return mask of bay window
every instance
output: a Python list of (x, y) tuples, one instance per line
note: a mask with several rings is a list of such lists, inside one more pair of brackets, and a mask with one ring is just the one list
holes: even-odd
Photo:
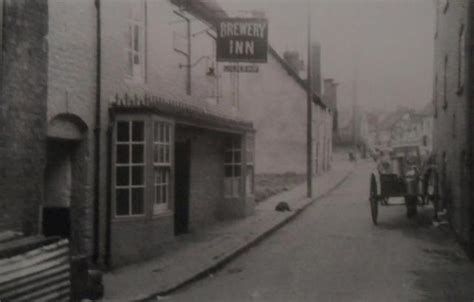
[(121, 121), (117, 122), (116, 133), (115, 158), (115, 193), (116, 201), (115, 212), (116, 216), (125, 216), (144, 215), (145, 179), (145, 125), (144, 121), (139, 121), (131, 120), (129, 121)]
[(144, 116), (138, 117), (123, 116), (119, 118), (115, 125), (115, 133), (113, 177), (114, 216), (118, 218), (122, 217), (143, 216), (149, 211), (158, 214), (169, 211), (172, 198), (172, 182), (174, 131), (174, 125), (172, 121)]

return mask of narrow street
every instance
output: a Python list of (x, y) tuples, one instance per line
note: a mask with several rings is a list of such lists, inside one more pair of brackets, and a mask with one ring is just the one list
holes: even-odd
[[(432, 213), (431, 206), (420, 209), (417, 218), (411, 221), (406, 218), (404, 206), (386, 206), (379, 208), (379, 226), (373, 226), (370, 219), (367, 197), (368, 193), (368, 180), (372, 162), (364, 161), (358, 163), (356, 171), (342, 186), (307, 209), (303, 214), (261, 243), (226, 266), (216, 274), (192, 284), (166, 297), (158, 297), (158, 300), (175, 301), (473, 301), (474, 289), (471, 285), (474, 280), (474, 268), (458, 245), (444, 228), (432, 226), (430, 218)], [(395, 204), (400, 200), (392, 199), (390, 203)]]

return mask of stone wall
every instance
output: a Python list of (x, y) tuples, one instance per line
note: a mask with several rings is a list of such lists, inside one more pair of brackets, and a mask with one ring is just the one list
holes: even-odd
[(43, 199), (43, 179), (45, 160), (46, 110), (48, 70), (48, 44), (45, 38), (48, 31), (48, 0), (7, 0), (4, 7), (3, 32), (3, 46), (1, 67), (0, 130), (0, 195), (0, 230), (9, 229), (21, 230), (27, 234), (39, 232), (39, 207)]

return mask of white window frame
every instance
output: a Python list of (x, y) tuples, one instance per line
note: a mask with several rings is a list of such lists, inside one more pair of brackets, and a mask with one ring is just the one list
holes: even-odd
[[(228, 198), (234, 198), (239, 197), (241, 193), (242, 179), (242, 141), (240, 136), (236, 136), (227, 138), (230, 143), (230, 148), (226, 147), (224, 151), (225, 152), (224, 161), (224, 196)], [(231, 154), (230, 161), (227, 161), (226, 153)], [(227, 176), (227, 171), (230, 171), (231, 176)], [(241, 173), (237, 173), (238, 170)]]
[[(129, 16), (127, 22), (126, 44), (125, 49), (126, 61), (126, 74), (128, 79), (138, 82), (142, 82), (145, 80), (146, 58), (146, 4), (145, 0), (130, 0)], [(139, 63), (135, 63), (136, 60)]]
[[(153, 159), (152, 157), (153, 165), (153, 214), (155, 215), (169, 211), (173, 195), (172, 189), (173, 185), (172, 181), (173, 177), (174, 149), (174, 122), (156, 117), (152, 119), (152, 129)], [(165, 179), (157, 182), (157, 171), (165, 171)], [(160, 199), (165, 201), (163, 202), (157, 203), (157, 188), (160, 187)], [(160, 131), (156, 132), (155, 126), (161, 127)], [(167, 150), (163, 153), (160, 153), (159, 150)], [(163, 158), (160, 158), (159, 154), (164, 154)], [(162, 134), (161, 130), (162, 128), (164, 131)]]
[[(146, 215), (146, 187), (147, 181), (146, 181), (147, 135), (147, 123), (145, 119), (140, 117), (122, 117), (118, 119), (117, 118), (114, 129), (114, 160), (113, 175), (114, 217), (118, 218), (135, 217), (142, 217)], [(129, 208), (128, 214), (118, 214), (117, 211), (117, 191), (121, 189), (125, 189), (129, 190)], [(133, 189), (139, 189), (143, 189), (143, 212), (136, 214), (132, 213), (132, 195)], [(117, 172), (119, 167), (129, 167), (128, 176), (129, 176), (128, 185), (117, 185)], [(133, 132), (133, 128), (132, 126), (134, 122), (143, 122), (143, 141), (132, 141)], [(118, 141), (118, 124), (122, 122), (127, 122), (129, 128), (128, 141)], [(118, 163), (117, 153), (118, 151), (118, 146), (129, 146), (129, 158), (128, 163)], [(143, 163), (133, 163), (132, 156), (133, 158), (133, 145), (143, 145)], [(138, 185), (134, 185), (132, 179), (133, 175), (132, 171), (133, 167), (142, 167), (143, 169), (142, 184)]]

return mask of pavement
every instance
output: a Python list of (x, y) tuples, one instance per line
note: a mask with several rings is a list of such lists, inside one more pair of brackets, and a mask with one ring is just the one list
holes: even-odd
[[(290, 190), (273, 196), (257, 204), (253, 215), (242, 219), (219, 222), (207, 228), (188, 234), (177, 237), (175, 242), (170, 245), (169, 252), (165, 252), (162, 256), (146, 261), (129, 265), (115, 270), (105, 274), (103, 279), (105, 290), (103, 301), (119, 301), (144, 300), (158, 296), (166, 295), (190, 283), (206, 276), (211, 275), (235, 258), (290, 221), (298, 215), (311, 204), (330, 193), (345, 181), (354, 169), (355, 165), (347, 160), (347, 153), (342, 152), (334, 154), (331, 170), (316, 177), (313, 183), (314, 198), (306, 198), (306, 184), (299, 185)], [(275, 207), (280, 201), (287, 201), (292, 211), (281, 212), (275, 211)]]

